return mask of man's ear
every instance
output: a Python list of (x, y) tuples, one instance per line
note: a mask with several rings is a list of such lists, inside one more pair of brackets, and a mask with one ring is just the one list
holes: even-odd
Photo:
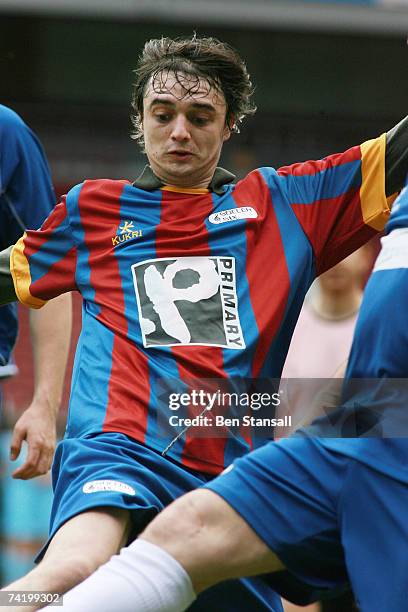
[(224, 128), (223, 140), (224, 142), (230, 138), (235, 126), (235, 120), (233, 116), (230, 117), (230, 118), (226, 120)]
[(225, 123), (223, 135), (223, 140), (224, 142), (228, 140), (231, 136), (231, 134), (234, 128), (234, 121), (232, 118), (231, 121)]

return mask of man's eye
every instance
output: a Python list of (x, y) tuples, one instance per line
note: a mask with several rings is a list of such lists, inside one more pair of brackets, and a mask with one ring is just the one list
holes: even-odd
[(159, 122), (164, 123), (168, 122), (170, 118), (170, 117), (168, 114), (164, 113), (159, 113), (161, 114), (156, 114), (155, 117)]
[(208, 122), (208, 118), (206, 117), (194, 117), (192, 120), (194, 124), (198, 125), (199, 126), (203, 126), (207, 124)]

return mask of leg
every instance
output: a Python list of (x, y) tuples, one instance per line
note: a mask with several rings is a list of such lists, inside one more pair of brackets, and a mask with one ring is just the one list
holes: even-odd
[[(123, 612), (176, 612), (187, 608), (194, 601), (195, 593), (219, 582), (241, 575), (268, 574), (267, 580), (295, 602), (306, 604), (317, 598), (323, 591), (343, 585), (347, 577), (342, 548), (337, 529), (337, 501), (348, 463), (342, 457), (332, 456), (310, 440), (289, 439), (279, 444), (271, 444), (238, 461), (235, 467), (201, 489), (185, 495), (156, 517), (137, 540), (75, 589), (64, 598), (64, 612), (116, 612), (119, 608)], [(328, 484), (323, 484), (320, 473)]]
[(284, 568), (282, 563), (238, 513), (217, 494), (205, 489), (200, 489), (180, 498), (154, 520), (141, 535), (141, 539), (161, 547), (180, 563), (190, 576), (195, 593), (198, 593), (217, 583), (227, 579), (273, 572)]
[(211, 491), (201, 489), (187, 494), (175, 502), (156, 517), (137, 540), (72, 591), (64, 597), (64, 612), (75, 612), (80, 608), (82, 612), (135, 612), (173, 612), (186, 609), (194, 600), (197, 593), (224, 580), (242, 575), (254, 575), (283, 569), (283, 565), (241, 517), (220, 497)]
[[(80, 583), (118, 551), (125, 542), (127, 538), (129, 527), (129, 512), (123, 509), (103, 507), (77, 515), (65, 523), (56, 533), (51, 541), (44, 558), (30, 573), (9, 585), (5, 590), (26, 591), (43, 591), (63, 593)], [(30, 612), (38, 608), (23, 606), (22, 612)], [(20, 608), (13, 607), (13, 612), (19, 612)]]

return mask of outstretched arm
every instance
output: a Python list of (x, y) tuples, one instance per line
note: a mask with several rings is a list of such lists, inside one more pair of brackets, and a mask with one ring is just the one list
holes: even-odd
[[(388, 220), (391, 206), (398, 193), (402, 189), (408, 168), (408, 116), (386, 133), (340, 153), (330, 155), (320, 160), (300, 163), (278, 169), (279, 187), (310, 242), (315, 259), (315, 271), (317, 276), (336, 264), (383, 229)], [(272, 172), (270, 181), (274, 182), (275, 176)]]

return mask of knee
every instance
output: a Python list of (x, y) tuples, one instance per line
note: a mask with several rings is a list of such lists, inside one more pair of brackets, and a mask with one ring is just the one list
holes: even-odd
[(211, 529), (211, 511), (208, 505), (208, 495), (212, 496), (211, 492), (203, 490), (198, 490), (187, 494), (178, 499), (156, 517), (147, 527), (141, 535), (142, 538), (147, 540), (156, 545), (164, 547), (170, 552), (182, 543), (199, 547), (204, 540), (208, 537)]
[(66, 585), (66, 589), (78, 584), (90, 576), (102, 563), (90, 556), (81, 555), (74, 552), (68, 552), (60, 556), (53, 555), (41, 561), (38, 567), (38, 571), (42, 574), (51, 576), (57, 579), (59, 584)]
[(225, 554), (222, 548), (223, 539), (220, 535), (218, 524), (219, 503), (224, 503), (212, 492), (204, 489), (200, 489), (187, 494), (172, 504), (156, 517), (141, 535), (141, 538), (162, 548), (177, 560), (189, 575), (195, 592), (197, 593), (223, 579), (224, 575), (219, 566), (225, 565)]

